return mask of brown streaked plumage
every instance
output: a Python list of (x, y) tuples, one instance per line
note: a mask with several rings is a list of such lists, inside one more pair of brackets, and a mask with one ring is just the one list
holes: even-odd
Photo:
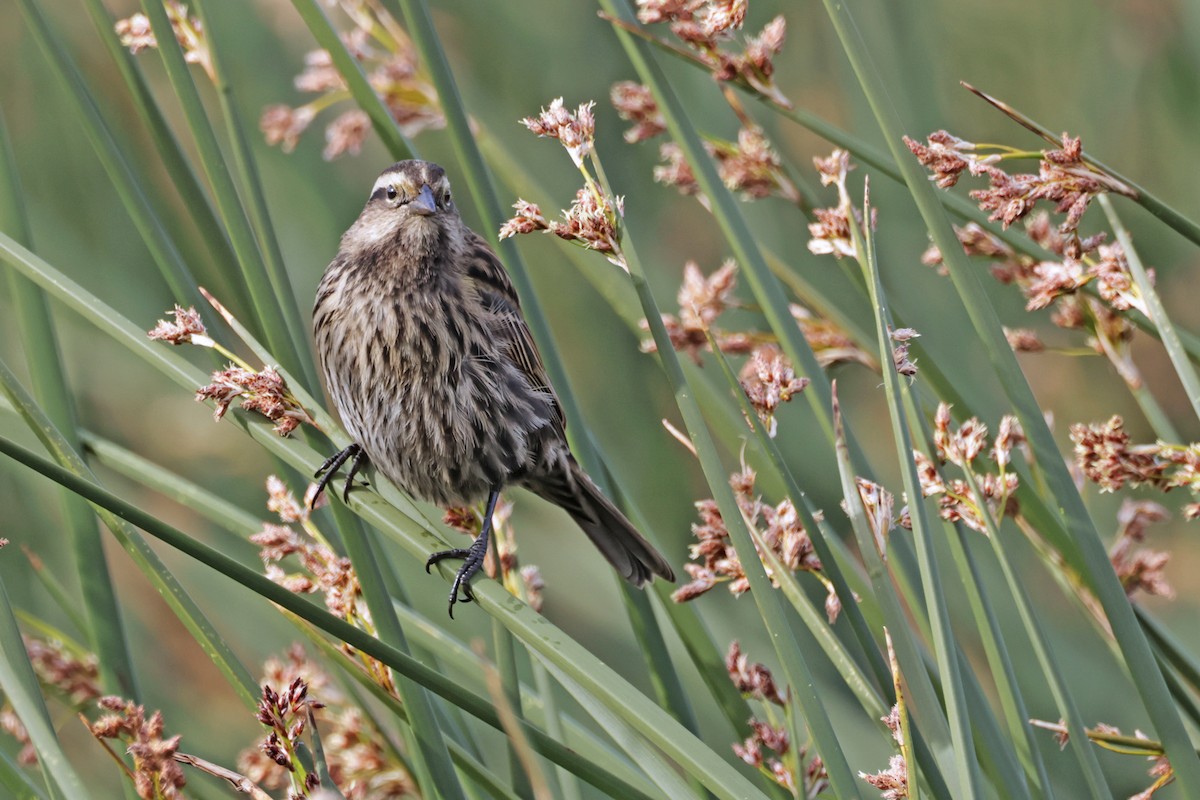
[(355, 443), (323, 464), (321, 488), (344, 462), (353, 458), (345, 490), (364, 459), (405, 492), (440, 505), (466, 505), (489, 499), (484, 531), (471, 548), (432, 555), (430, 564), (444, 557), (466, 558), (450, 593), (451, 614), (460, 589), (470, 599), (469, 579), (482, 563), (492, 510), (500, 489), (516, 483), (565, 509), (622, 576), (639, 586), (656, 575), (674, 581), (672, 568), (599, 490), (573, 459), (565, 435), (565, 418), (524, 319), (509, 277), (487, 243), (464, 224), (451, 201), (449, 184), (440, 165), (414, 160), (391, 165), (377, 180), (363, 212), (342, 237), (340, 250), (321, 278), (314, 309), (314, 331), (325, 382), (342, 421)]

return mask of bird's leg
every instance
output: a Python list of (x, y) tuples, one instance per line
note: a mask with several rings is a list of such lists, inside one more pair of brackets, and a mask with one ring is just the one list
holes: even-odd
[(324, 461), (313, 476), (320, 478), (311, 501), (314, 506), (323, 491), (342, 465), (349, 459), (353, 458), (346, 480), (343, 493), (343, 500), (348, 503), (348, 497), (354, 476), (368, 460), (367, 454), (358, 443), (352, 443)]
[(453, 619), (453, 608), (458, 600), (460, 588), (463, 596), (462, 602), (470, 602), (475, 599), (470, 586), (470, 579), (480, 570), (486, 557), (492, 526), (492, 519), (500, 492), (499, 487), (494, 487), (489, 494), (483, 518), (481, 532), (469, 548), (458, 548), (434, 553), (427, 559), (426, 572), (430, 571), (431, 566), (447, 558), (460, 558), (465, 560), (455, 577), (449, 596), (449, 615)]

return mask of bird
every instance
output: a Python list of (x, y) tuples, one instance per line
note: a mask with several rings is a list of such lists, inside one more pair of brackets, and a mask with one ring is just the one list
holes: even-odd
[(409, 495), (444, 507), (472, 505), (487, 500), (481, 532), (470, 547), (432, 553), (425, 569), (447, 558), (464, 559), (450, 589), (449, 614), (453, 617), (455, 603), (474, 600), (470, 581), (484, 563), (496, 502), (505, 487), (520, 486), (565, 510), (621, 576), (640, 587), (656, 576), (674, 582), (674, 571), (661, 553), (645, 539), (577, 463), (566, 439), (566, 420), (508, 274), (488, 243), (464, 223), (455, 205), (444, 168), (431, 162), (405, 159), (386, 168), (376, 180), (362, 212), (341, 238), (339, 250), (319, 281), (313, 312), (314, 339), (326, 388), (352, 443), (326, 460), (318, 471), (317, 497), (341, 467), (349, 461), (343, 498), (347, 502), (354, 476), (366, 463)]

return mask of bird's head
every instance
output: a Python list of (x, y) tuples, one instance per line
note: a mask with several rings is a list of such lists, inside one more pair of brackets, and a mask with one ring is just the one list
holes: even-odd
[(450, 185), (443, 168), (431, 162), (408, 159), (389, 166), (376, 180), (367, 203), (355, 224), (348, 230), (342, 244), (356, 249), (395, 246), (414, 254), (430, 252), (457, 230), (462, 223), (452, 200)]

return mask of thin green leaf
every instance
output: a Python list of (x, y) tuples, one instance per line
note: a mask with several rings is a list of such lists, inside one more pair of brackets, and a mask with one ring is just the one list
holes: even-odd
[[(1006, 755), (1015, 748), (1015, 756), (1042, 795), (1050, 798), (1053, 794), (1034, 729), (1027, 724), (1030, 717), (1018, 684), (1015, 670), (999, 624), (989, 599), (981, 590), (983, 583), (973, 556), (963, 540), (964, 530), (958, 525), (947, 537), (947, 542), (958, 571), (960, 582), (967, 596), (983, 645), (1009, 733), (1009, 738), (1001, 754)], [(923, 452), (932, 452), (929, 435), (911, 392), (905, 396), (905, 405), (912, 427), (921, 436)], [(1001, 791), (1010, 792), (1009, 796), (1020, 797), (1029, 790), (1024, 782), (1011, 777), (997, 782)], [(980, 745), (984, 757), (995, 756), (1002, 748)], [(965, 679), (971, 683), (972, 675), (964, 669)], [(1011, 794), (1015, 786), (1020, 788), (1016, 794)]]
[[(183, 207), (189, 211), (185, 219), (195, 226), (196, 235), (208, 251), (208, 269), (199, 276), (216, 289), (237, 298), (242, 307), (251, 306), (244, 285), (239, 281), (230, 279), (223, 266), (234, 263), (236, 258), (225, 230), (218, 218), (210, 200), (135, 62), (135, 57), (122, 45), (114, 27), (113, 19), (101, 0), (86, 0), (86, 7), (98, 35), (108, 51), (127, 86), (129, 98), (151, 140), (155, 143), (161, 165), (168, 176), (170, 185), (178, 194)], [(199, 259), (188, 258), (192, 264)]]
[(549, 672), (575, 699), (613, 740), (642, 770), (658, 787), (662, 797), (671, 799), (696, 798), (705, 796), (693, 787), (661, 757), (657, 751), (645, 747), (637, 733), (604, 703), (599, 701), (555, 665), (543, 659), (539, 659)]
[[(419, 786), (432, 788), (438, 795), (446, 800), (465, 797), (450, 759), (445, 739), (437, 720), (430, 697), (419, 683), (402, 674), (396, 681), (397, 692), (408, 713), (410, 723), (407, 729), (410, 747), (409, 756), (413, 759)], [(347, 551), (357, 575), (380, 640), (406, 657), (410, 657), (407, 639), (385, 589), (378, 556), (359, 520), (352, 517), (339, 523)], [(344, 506), (335, 503), (334, 514), (348, 514)]]
[(7, 752), (0, 751), (0, 784), (9, 794), (13, 800), (46, 800), (47, 796), (45, 791), (39, 786), (35, 784), (27, 771), (14, 762)]

